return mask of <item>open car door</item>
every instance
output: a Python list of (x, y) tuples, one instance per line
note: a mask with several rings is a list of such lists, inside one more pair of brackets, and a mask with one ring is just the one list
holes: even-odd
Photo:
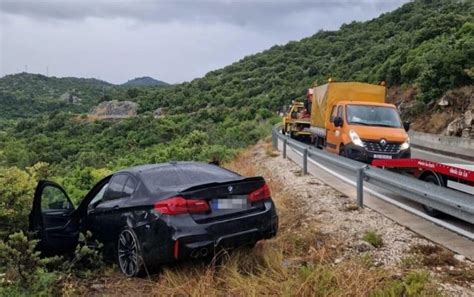
[(39, 249), (46, 254), (55, 254), (69, 252), (73, 251), (78, 243), (79, 231), (79, 224), (73, 217), (75, 210), (73, 204), (63, 188), (54, 182), (42, 180), (38, 184), (35, 192), (32, 210), (29, 217), (29, 227), (30, 231), (34, 232), (39, 240)]

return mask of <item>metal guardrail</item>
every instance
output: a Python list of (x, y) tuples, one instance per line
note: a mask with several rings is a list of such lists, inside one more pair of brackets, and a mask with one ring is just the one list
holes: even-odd
[(316, 162), (323, 162), (337, 168), (342, 169), (356, 177), (357, 195), (357, 205), (363, 208), (364, 182), (368, 182), (384, 190), (399, 194), (405, 198), (438, 210), (470, 223), (474, 225), (474, 196), (446, 188), (445, 188), (396, 173), (378, 168), (350, 159), (331, 154), (311, 146), (302, 144), (279, 132), (278, 129), (279, 125), (272, 127), (272, 138), (273, 148), (278, 149), (278, 140), (283, 141), (283, 157), (287, 158), (287, 146), (291, 147), (302, 153), (303, 165), (303, 174), (307, 174), (307, 163), (309, 158)]

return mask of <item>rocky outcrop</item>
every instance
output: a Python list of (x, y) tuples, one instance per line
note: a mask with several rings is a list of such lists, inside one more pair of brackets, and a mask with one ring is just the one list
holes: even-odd
[(134, 102), (130, 101), (123, 101), (114, 100), (110, 101), (106, 101), (99, 104), (99, 105), (92, 109), (89, 115), (104, 119), (125, 118), (133, 117), (137, 115), (138, 104)]
[(82, 99), (74, 94), (75, 90), (70, 91), (72, 92), (66, 92), (60, 96), (60, 100), (65, 102), (69, 104), (76, 104), (81, 103), (79, 102), (83, 100)]
[(470, 138), (474, 139), (474, 100), (471, 100), (471, 102), (467, 109), (467, 111), (465, 112), (450, 123), (447, 127), (446, 131), (446, 135), (451, 136), (460, 136), (466, 138)]
[(157, 108), (153, 113), (154, 118), (157, 119), (158, 119), (164, 116), (164, 108), (160, 107), (161, 108)]

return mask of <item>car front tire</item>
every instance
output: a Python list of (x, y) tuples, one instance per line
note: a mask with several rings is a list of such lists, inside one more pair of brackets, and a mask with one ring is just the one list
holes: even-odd
[(142, 254), (141, 246), (137, 236), (133, 229), (129, 228), (124, 228), (120, 233), (118, 237), (117, 248), (117, 257), (118, 265), (122, 273), (129, 277), (134, 277), (142, 275), (144, 271), (145, 265)]

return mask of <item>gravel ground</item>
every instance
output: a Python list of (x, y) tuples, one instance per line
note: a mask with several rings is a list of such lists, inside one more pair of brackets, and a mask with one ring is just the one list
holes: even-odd
[[(254, 161), (258, 166), (259, 173), (266, 177), (281, 182), (284, 187), (294, 193), (294, 198), (299, 199), (305, 209), (306, 217), (304, 223), (308, 225), (317, 224), (320, 231), (338, 238), (343, 247), (343, 255), (334, 262), (336, 264), (352, 257), (366, 253), (370, 254), (374, 260), (374, 265), (383, 266), (392, 269), (401, 270), (401, 260), (410, 255), (409, 251), (412, 247), (422, 245), (435, 245), (432, 242), (376, 212), (368, 208), (360, 210), (355, 208), (355, 201), (327, 185), (312, 175), (302, 176), (300, 167), (290, 160), (284, 159), (280, 156), (271, 156), (268, 152), (268, 144), (260, 144), (255, 147)], [(474, 296), (474, 283), (465, 283), (461, 286), (453, 283), (440, 281), (439, 284), (446, 295), (459, 296)], [(382, 247), (376, 248), (362, 239), (369, 230), (381, 235), (383, 242)], [(462, 256), (456, 256), (462, 261), (462, 266), (469, 270), (474, 269), (473, 263), (462, 258)], [(442, 274), (435, 272), (441, 267), (436, 267), (430, 270), (431, 276), (441, 280)], [(453, 269), (452, 267), (442, 267), (442, 271)]]

